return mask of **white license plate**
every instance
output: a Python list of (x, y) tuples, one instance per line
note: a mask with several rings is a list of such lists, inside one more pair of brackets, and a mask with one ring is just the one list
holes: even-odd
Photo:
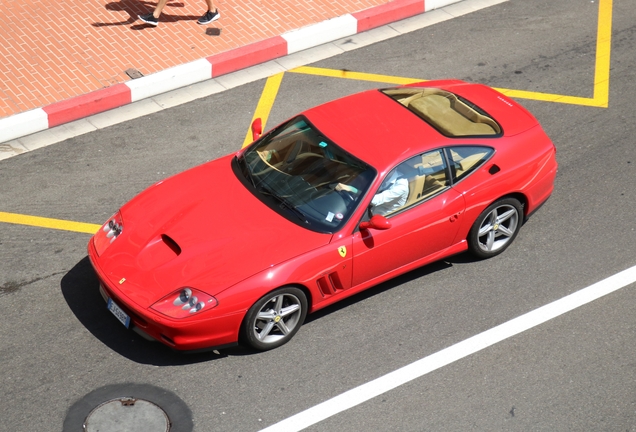
[(107, 303), (107, 307), (110, 312), (127, 328), (129, 328), (130, 322), (130, 317), (110, 298), (109, 298)]

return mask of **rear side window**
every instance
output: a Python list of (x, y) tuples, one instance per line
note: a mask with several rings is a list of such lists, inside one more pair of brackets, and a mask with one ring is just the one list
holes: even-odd
[(495, 151), (492, 148), (483, 146), (455, 146), (448, 149), (448, 156), (454, 183), (464, 178), (473, 172), (487, 161)]
[(409, 87), (380, 90), (395, 100), (428, 123), (442, 134), (448, 137), (489, 137), (501, 135), (501, 129), (498, 123), (485, 112), (474, 104), (459, 96), (444, 90), (433, 88), (426, 88)]

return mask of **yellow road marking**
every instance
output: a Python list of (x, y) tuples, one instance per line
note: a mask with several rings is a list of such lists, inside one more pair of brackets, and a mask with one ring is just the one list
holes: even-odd
[(64, 220), (41, 217), (26, 215), (12, 213), (0, 212), (0, 222), (54, 229), (91, 234), (95, 233), (100, 229), (101, 225)]
[(291, 72), (301, 74), (317, 75), (322, 76), (338, 78), (351, 79), (361, 81), (381, 82), (402, 85), (425, 81), (427, 80), (420, 79), (400, 77), (351, 71), (345, 70), (326, 69), (314, 67), (303, 66), (289, 70)]
[[(510, 97), (560, 103), (597, 107), (608, 107), (609, 93), (610, 61), (612, 17), (612, 0), (600, 0), (598, 22), (593, 98), (591, 98), (554, 94), (510, 89), (494, 88), (498, 91)], [(337, 78), (351, 79), (403, 85), (418, 82), (427, 81), (422, 79), (391, 76), (387, 75), (373, 74), (343, 70), (327, 69), (303, 66), (289, 71), (293, 73), (314, 75)]]
[[(378, 82), (401, 85), (427, 81), (423, 79), (400, 77), (376, 74), (311, 67), (300, 67), (288, 71), (294, 73), (316, 75), (320, 76), (358, 80)], [(546, 93), (500, 88), (494, 88), (498, 91), (510, 97), (543, 101), (573, 104), (591, 106), (602, 106), (606, 101), (589, 98)]]
[(495, 89), (511, 97), (529, 99), (552, 102), (564, 103), (587, 106), (607, 108), (609, 103), (610, 62), (611, 42), (612, 16), (612, 0), (601, 0), (599, 3), (599, 10), (597, 36), (595, 64), (594, 84), (593, 97), (589, 98), (534, 92), (528, 92), (520, 90), (502, 89)]
[(603, 104), (598, 106), (608, 107), (609, 99), (610, 60), (611, 44), (612, 20), (612, 0), (601, 0), (599, 3), (599, 12), (597, 36), (595, 73), (594, 84), (594, 99)]
[(514, 98), (534, 100), (548, 102), (561, 103), (586, 106), (599, 107), (607, 107), (607, 102), (600, 101), (595, 98), (590, 98), (546, 93), (500, 88), (493, 88), (496, 90), (504, 94), (509, 97)]
[[(509, 97), (596, 107), (608, 107), (609, 97), (610, 63), (613, 0), (600, 0), (597, 35), (593, 98), (588, 98), (511, 89), (495, 88)], [(77, 232), (93, 234), (102, 226), (100, 225), (48, 218), (10, 213), (0, 212), (0, 222), (10, 223)], [(306, 66), (289, 70), (293, 73), (315, 75), (364, 81), (380, 82), (401, 85), (425, 81), (424, 79), (400, 77), (343, 70), (326, 69)], [(268, 78), (252, 120), (260, 117), (262, 121), (263, 131), (280, 87), (284, 71)], [(249, 127), (242, 147), (244, 147), (252, 142), (251, 128)]]
[[(316, 68), (301, 67), (289, 71), (289, 72), (322, 76), (361, 80), (395, 84), (407, 84), (428, 81), (423, 79), (410, 78), (345, 71), (339, 70)], [(494, 89), (510, 97), (542, 101), (601, 107), (607, 107), (607, 98), (589, 98), (545, 93), (499, 88)]]
[[(265, 126), (278, 92), (284, 73), (284, 71), (268, 78), (259, 101), (253, 117), (252, 122), (257, 118), (261, 117), (263, 130), (265, 132)], [(252, 141), (251, 122), (249, 127), (242, 147), (249, 145)]]

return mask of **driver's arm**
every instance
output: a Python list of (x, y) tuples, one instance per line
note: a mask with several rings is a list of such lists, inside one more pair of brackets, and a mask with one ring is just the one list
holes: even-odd
[(378, 205), (395, 201), (395, 202), (399, 202), (400, 199), (405, 199), (408, 195), (408, 181), (405, 179), (398, 179), (390, 188), (378, 193), (374, 196), (372, 200), (371, 205), (376, 206)]
[(356, 194), (359, 192), (358, 189), (352, 186), (341, 183), (338, 183), (334, 188), (334, 190), (339, 191), (345, 191)]

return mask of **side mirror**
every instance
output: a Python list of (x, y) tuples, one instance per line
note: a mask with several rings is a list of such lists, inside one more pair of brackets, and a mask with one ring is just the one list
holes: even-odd
[(253, 122), (251, 126), (253, 141), (257, 140), (262, 134), (262, 122), (261, 118), (256, 118)]
[(385, 230), (390, 228), (391, 224), (388, 219), (381, 215), (374, 215), (369, 221), (360, 223), (359, 228), (363, 230), (373, 229), (380, 230)]

